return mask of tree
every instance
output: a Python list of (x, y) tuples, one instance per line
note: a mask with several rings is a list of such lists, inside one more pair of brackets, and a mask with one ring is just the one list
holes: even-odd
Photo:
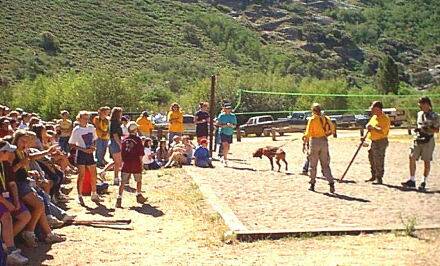
[(397, 94), (399, 86), (398, 67), (392, 57), (388, 55), (380, 62), (378, 71), (376, 77), (376, 84), (378, 89), (386, 94), (391, 93)]

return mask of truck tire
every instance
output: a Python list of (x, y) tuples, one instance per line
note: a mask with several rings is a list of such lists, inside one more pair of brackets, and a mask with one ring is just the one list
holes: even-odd
[(281, 136), (284, 136), (285, 133), (283, 132), (279, 132), (280, 137)]

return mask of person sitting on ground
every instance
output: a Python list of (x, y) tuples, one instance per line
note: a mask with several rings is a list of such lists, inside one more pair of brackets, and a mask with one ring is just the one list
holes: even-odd
[(169, 154), (170, 154), (168, 162), (164, 165), (164, 168), (169, 168), (174, 166), (179, 167), (187, 163), (187, 157), (185, 156), (186, 148), (185, 144), (181, 143), (180, 142), (180, 137), (176, 138), (178, 136), (175, 136), (175, 145), (172, 146), (169, 150)]
[(13, 134), (13, 132), (10, 125), (10, 119), (6, 117), (2, 117), (1, 119), (0, 117), (0, 138), (2, 138), (9, 135), (12, 136)]
[(67, 154), (69, 153), (69, 146), (68, 141), (70, 137), (73, 127), (72, 121), (69, 118), (69, 112), (65, 110), (64, 110), (60, 112), (61, 119), (58, 122), (60, 133), (59, 140), (59, 144), (62, 150)]
[(38, 197), (36, 193), (32, 188), (30, 182), (29, 177), (38, 178), (38, 172), (29, 170), (29, 164), (31, 160), (36, 160), (52, 152), (52, 148), (48, 150), (34, 154), (29, 154), (28, 143), (28, 135), (26, 131), (19, 130), (14, 133), (14, 137), (13, 144), (18, 147), (15, 152), (15, 158), (12, 164), (12, 168), (15, 175), (19, 198), (25, 203), (27, 207), (31, 209), (31, 220), (25, 227), (21, 235), (26, 244), (30, 247), (36, 247), (37, 245), (35, 231), (37, 224), (39, 225), (42, 231), (45, 236), (44, 241), (47, 243), (53, 243), (65, 241), (65, 238), (53, 233), (48, 223), (43, 202)]
[(136, 198), (137, 202), (141, 204), (145, 203), (147, 199), (143, 197), (141, 192), (142, 186), (142, 158), (144, 155), (144, 150), (143, 146), (142, 141), (137, 135), (137, 130), (138, 126), (135, 122), (131, 122), (128, 124), (129, 136), (122, 141), (121, 153), (122, 159), (121, 178), (121, 182), (119, 188), (119, 194), (116, 203), (116, 208), (122, 208), (122, 195), (125, 188), (125, 184), (129, 182), (130, 176), (133, 175), (135, 180), (137, 184), (136, 189)]
[(168, 162), (169, 158), (169, 152), (167, 148), (167, 141), (165, 140), (160, 140), (159, 142), (159, 146), (156, 150), (156, 153), (155, 160), (158, 165), (162, 167)]
[(171, 155), (173, 147), (179, 144), (181, 144), (181, 136), (177, 135), (176, 134), (173, 138), (173, 140), (169, 146), (170, 147), (169, 151), (169, 155)]
[(201, 139), (200, 141), (200, 145), (196, 148), (194, 154), (195, 162), (195, 166), (205, 168), (213, 168), (212, 162), (210, 156), (209, 157), (208, 143), (207, 139)]
[(186, 157), (186, 162), (183, 164), (186, 165), (191, 165), (192, 161), (194, 146), (190, 140), (189, 136), (186, 135), (182, 137), (182, 141), (184, 145), (185, 151), (183, 155)]
[(145, 170), (155, 170), (160, 169), (161, 166), (159, 165), (155, 159), (155, 155), (152, 151), (151, 144), (152, 146), (152, 139), (150, 138), (145, 138), (144, 141), (144, 155), (142, 159), (143, 163), (143, 166)]
[[(15, 184), (15, 177), (9, 162), (13, 160), (16, 147), (3, 140), (0, 140), (0, 178), (1, 182), (0, 189), (0, 217), (2, 237), (4, 243), (6, 247), (7, 259), (7, 265), (19, 265), (26, 264), (29, 260), (22, 255), (20, 250), (16, 248), (14, 241), (15, 235), (24, 228), (25, 225), (30, 221), (31, 217), (29, 212), (25, 206), (18, 200), (17, 188)], [(13, 218), (15, 219), (15, 223), (13, 225)], [(14, 193), (11, 192), (15, 189)]]

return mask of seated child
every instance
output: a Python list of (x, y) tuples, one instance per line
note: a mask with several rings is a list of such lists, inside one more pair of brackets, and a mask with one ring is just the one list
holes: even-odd
[(196, 149), (194, 153), (195, 163), (195, 164), (197, 167), (208, 168), (208, 167), (213, 168), (213, 166), (211, 160), (209, 156), (209, 151), (207, 148), (208, 141), (206, 139), (202, 139), (200, 140), (200, 144)]

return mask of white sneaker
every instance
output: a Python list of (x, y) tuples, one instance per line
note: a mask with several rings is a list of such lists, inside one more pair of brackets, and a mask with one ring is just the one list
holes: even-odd
[(62, 220), (64, 223), (72, 221), (76, 218), (76, 215), (68, 215), (66, 214), (63, 218)]
[(99, 194), (92, 194), (91, 196), (91, 200), (96, 203), (101, 202), (101, 200), (99, 196), (97, 195)]
[(34, 232), (30, 231), (23, 231), (21, 234), (21, 236), (23, 239), (25, 243), (28, 247), (33, 247), (33, 248), (37, 247), (37, 240), (35, 235)]
[(223, 163), (225, 167), (228, 167), (228, 160), (224, 160)]
[(29, 259), (20, 254), (20, 251), (18, 250), (14, 250), (12, 253), (7, 256), (7, 265), (23, 265), (28, 263), (29, 261)]

